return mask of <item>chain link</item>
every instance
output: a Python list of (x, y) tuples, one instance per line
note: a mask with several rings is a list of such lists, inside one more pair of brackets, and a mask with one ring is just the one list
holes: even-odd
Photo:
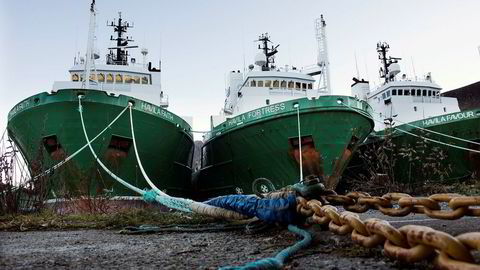
[[(307, 200), (301, 197), (297, 197), (297, 212), (308, 217), (307, 222), (318, 224), (328, 224), (329, 230), (337, 234), (344, 235), (350, 233), (353, 242), (368, 248), (383, 245), (385, 255), (395, 259), (410, 263), (416, 262), (427, 259), (436, 254), (434, 262), (439, 269), (480, 269), (480, 265), (475, 264), (471, 251), (480, 250), (480, 232), (467, 233), (454, 237), (444, 232), (438, 231), (426, 226), (412, 225), (403, 226), (398, 229), (392, 226), (388, 221), (374, 218), (361, 220), (358, 214), (348, 211), (340, 213), (334, 205), (324, 205), (318, 200)], [(371, 196), (367, 193), (358, 192), (345, 195), (330, 195), (323, 198), (330, 204), (342, 204), (346, 208), (363, 213), (369, 209), (378, 209), (385, 214), (395, 216), (405, 216), (412, 212), (423, 213), (434, 218), (453, 219), (466, 215), (477, 216), (478, 209), (469, 207), (480, 205), (480, 197), (469, 197), (456, 194), (436, 194), (427, 198), (421, 197), (412, 197), (408, 194), (398, 193), (389, 193), (381, 197)], [(439, 202), (448, 202), (451, 211), (441, 211)], [(399, 208), (392, 208), (393, 203), (398, 204)], [(461, 215), (455, 212), (459, 209), (463, 209)]]
[[(465, 216), (475, 216), (480, 217), (480, 208), (473, 208), (480, 205), (480, 196), (465, 196), (458, 194), (449, 193), (441, 194), (435, 194), (428, 197), (413, 197), (404, 193), (388, 193), (382, 196), (372, 196), (364, 192), (351, 192), (345, 195), (335, 195), (321, 196), (330, 205), (342, 205), (347, 210), (352, 212), (361, 213), (365, 212), (371, 209), (376, 209), (386, 215), (393, 216), (406, 216), (412, 213), (417, 213), (424, 214), (432, 218), (452, 220), (461, 218)], [(450, 209), (442, 210), (440, 206), (441, 201), (447, 203)]]

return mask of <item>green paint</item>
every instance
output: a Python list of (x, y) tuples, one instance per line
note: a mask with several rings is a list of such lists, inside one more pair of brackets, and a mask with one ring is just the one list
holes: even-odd
[[(17, 144), (25, 157), (34, 175), (42, 172), (58, 162), (47, 152), (42, 139), (55, 134), (66, 155), (74, 152), (86, 143), (82, 130), (78, 108), (78, 95), (83, 94), (82, 103), (86, 129), (89, 136), (93, 137), (109, 124), (130, 102), (134, 103), (132, 112), (139, 155), (146, 172), (157, 187), (173, 195), (188, 196), (190, 192), (191, 165), (193, 141), (190, 126), (181, 118), (162, 108), (128, 96), (110, 96), (104, 91), (73, 89), (67, 89), (52, 93), (41, 93), (28, 98), (16, 105), (9, 113), (8, 130), (9, 134)], [(51, 176), (50, 187), (57, 196), (66, 195), (70, 193), (81, 195), (93, 195), (108, 191), (111, 196), (137, 196), (110, 178), (95, 162), (90, 152), (86, 149), (73, 159), (60, 168)], [(120, 152), (108, 147), (112, 136), (131, 139), (129, 114), (127, 110), (116, 123), (92, 144), (95, 151), (102, 161), (116, 174), (139, 188), (149, 187), (139, 171), (132, 144), (124, 157), (114, 156)]]
[[(252, 193), (252, 182), (256, 179), (262, 177), (269, 178), (277, 189), (299, 182), (299, 165), (292, 155), (293, 149), (288, 140), (298, 140), (297, 117), (297, 110), (293, 105), (298, 103), (300, 110), (301, 136), (312, 136), (314, 148), (321, 156), (321, 164), (313, 164), (320, 166), (325, 178), (336, 183), (351, 156), (346, 156), (344, 161), (337, 161), (345, 154), (347, 147), (353, 136), (357, 138), (357, 143), (349, 146), (353, 152), (358, 144), (363, 141), (373, 128), (373, 121), (370, 115), (371, 109), (367, 103), (345, 96), (323, 96), (313, 101), (305, 98), (283, 102), (242, 114), (215, 127), (212, 132), (212, 137), (206, 141), (202, 150), (202, 167), (198, 178), (194, 182), (194, 187), (199, 197), (208, 197), (225, 194), (231, 194), (240, 191), (244, 193)], [(362, 112), (362, 114), (344, 105), (339, 104), (339, 99), (345, 104)], [(308, 170), (303, 173), (308, 176)], [(307, 150), (302, 147), (302, 151)]]

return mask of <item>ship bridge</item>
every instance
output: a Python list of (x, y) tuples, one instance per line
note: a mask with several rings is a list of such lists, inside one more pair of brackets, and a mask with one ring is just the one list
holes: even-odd
[(379, 57), (383, 65), (380, 69), (380, 77), (386, 80), (381, 86), (374, 90), (370, 91), (368, 81), (360, 80), (354, 78), (354, 83), (352, 86), (352, 95), (356, 97), (367, 101), (374, 111), (375, 125), (375, 131), (379, 131), (385, 129), (389, 123), (385, 123), (385, 119), (399, 120), (399, 123), (406, 123), (446, 114), (460, 111), (457, 99), (441, 96), (441, 87), (433, 81), (431, 74), (429, 73), (422, 79), (413, 79), (407, 78), (406, 74), (402, 74), (400, 79), (398, 78), (401, 71), (398, 62), (402, 58), (388, 57), (386, 54), (389, 47), (387, 43), (380, 43), (376, 45), (380, 56)]

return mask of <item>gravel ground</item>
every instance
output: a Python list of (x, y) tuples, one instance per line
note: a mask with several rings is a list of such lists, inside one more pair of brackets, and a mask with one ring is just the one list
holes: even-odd
[[(264, 258), (275, 256), (278, 252), (297, 241), (299, 237), (285, 229), (277, 227), (261, 233), (248, 234), (241, 230), (228, 232), (188, 233), (161, 233), (145, 235), (128, 235), (120, 234), (116, 231), (100, 230), (50, 231), (14, 232), (0, 232), (0, 269), (35, 269), (39, 268), (60, 269), (116, 269), (120, 268), (161, 269), (215, 269), (222, 266), (241, 265)], [(434, 268), (427, 262), (412, 264), (403, 264), (384, 257), (381, 248), (367, 249), (353, 244), (349, 236), (338, 236), (314, 226), (308, 229), (315, 234), (314, 244), (294, 255), (286, 264), (286, 269), (417, 269)], [(422, 215), (417, 215), (401, 218), (388, 218), (396, 228), (408, 224), (425, 225), (455, 235), (466, 232), (480, 231), (480, 218), (465, 218), (454, 221), (442, 221), (429, 219)], [(362, 219), (370, 217), (386, 217), (372, 211), (362, 215)], [(476, 261), (480, 263), (480, 255), (476, 253)]]

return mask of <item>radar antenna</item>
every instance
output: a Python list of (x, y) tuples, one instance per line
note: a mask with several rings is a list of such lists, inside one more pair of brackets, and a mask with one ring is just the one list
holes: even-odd
[(379, 60), (381, 61), (382, 65), (382, 66), (379, 71), (380, 75), (380, 78), (384, 78), (385, 79), (385, 83), (387, 83), (394, 80), (395, 79), (388, 74), (390, 74), (390, 70), (389, 68), (391, 64), (397, 63), (399, 62), (397, 61), (402, 59), (397, 57), (393, 57), (389, 56), (387, 59), (387, 53), (390, 47), (389, 46), (386, 42), (378, 42), (377, 45), (377, 51), (379, 55)]
[(262, 71), (267, 71), (271, 69), (274, 69), (276, 67), (273, 65), (269, 65), (270, 63), (273, 64), (275, 63), (274, 59), (274, 55), (278, 52), (277, 47), (278, 49), (279, 45), (273, 46), (272, 44), (271, 48), (268, 47), (268, 43), (272, 43), (270, 40), (270, 38), (266, 32), (265, 34), (261, 34), (261, 35), (257, 41), (259, 41), (262, 43), (262, 47), (259, 43), (258, 48), (258, 49), (262, 50), (266, 58), (266, 62), (262, 65)]
[(318, 48), (317, 64), (320, 69), (319, 73), (320, 77), (319, 76), (318, 92), (323, 94), (327, 94), (327, 95), (331, 94), (330, 81), (330, 76), (328, 55), (326, 33), (326, 24), (322, 14), (320, 17), (315, 20), (315, 30)]
[[(107, 48), (111, 51), (107, 55), (107, 64), (112, 65), (128, 65), (128, 59), (129, 55), (126, 49), (129, 48), (138, 48), (138, 46), (128, 46), (128, 42), (135, 41), (128, 36), (123, 37), (123, 34), (127, 32), (127, 29), (133, 27), (133, 22), (131, 25), (127, 22), (122, 20), (121, 13), (120, 11), (118, 20), (116, 24), (113, 21), (109, 23), (107, 21), (107, 26), (111, 26), (118, 35), (114, 38), (112, 35), (110, 38), (111, 41), (116, 41), (116, 47)], [(117, 50), (115, 54), (113, 50)]]

